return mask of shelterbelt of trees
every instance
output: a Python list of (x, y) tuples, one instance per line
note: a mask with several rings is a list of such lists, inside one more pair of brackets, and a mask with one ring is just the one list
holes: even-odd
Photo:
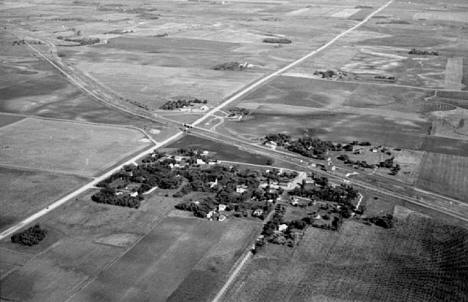
[(190, 98), (179, 98), (181, 99), (167, 101), (167, 102), (162, 105), (161, 105), (160, 109), (167, 110), (173, 110), (191, 106), (194, 104), (207, 104), (208, 101), (206, 99)]

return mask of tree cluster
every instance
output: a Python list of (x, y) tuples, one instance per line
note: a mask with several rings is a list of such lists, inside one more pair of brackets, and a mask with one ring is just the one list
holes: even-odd
[(383, 80), (395, 81), (396, 80), (395, 76), (387, 76), (381, 75), (377, 75), (373, 77), (376, 79)]
[(112, 189), (105, 188), (94, 194), (91, 198), (93, 202), (107, 204), (124, 207), (135, 208), (139, 208), (142, 198), (141, 196), (134, 197), (130, 196), (131, 195), (127, 193), (120, 195), (115, 195), (115, 191), (111, 190)]
[(352, 207), (352, 202), (358, 195), (358, 191), (351, 186), (343, 184), (334, 187), (328, 184), (328, 179), (325, 177), (317, 177), (313, 175), (312, 176), (315, 182), (316, 186), (310, 187), (306, 187), (303, 183), (289, 192), (290, 195), (298, 196), (303, 197), (314, 199), (319, 199), (332, 202), (335, 202), (343, 206), (347, 206)]
[(377, 226), (388, 229), (393, 227), (393, 217), (391, 214), (387, 214), (387, 215), (378, 216), (363, 218), (364, 221), (370, 223), (371, 223)]
[(220, 64), (219, 64), (213, 67), (213, 70), (222, 70), (237, 71), (241, 71), (247, 68), (247, 64), (236, 62), (228, 62)]
[(390, 175), (396, 175), (399, 171), (401, 169), (399, 164), (398, 163), (394, 163), (394, 157), (392, 157), (380, 162), (378, 165), (379, 167), (386, 168), (390, 169)]
[(414, 48), (408, 52), (408, 54), (415, 55), (430, 55), (437, 56), (440, 54), (436, 51), (421, 50)]
[(289, 39), (282, 37), (280, 37), (276, 38), (272, 37), (271, 38), (267, 38), (263, 39), (263, 42), (266, 43), (284, 44), (289, 44), (293, 42)]
[(250, 114), (250, 111), (248, 109), (239, 107), (233, 107), (228, 110), (229, 112), (229, 117), (234, 116), (245, 116)]
[(182, 99), (172, 100), (168, 101), (161, 106), (160, 109), (165, 110), (173, 110), (191, 106), (194, 104), (207, 104), (208, 101), (206, 99), (190, 98), (180, 98)]
[[(181, 180), (176, 171), (171, 169), (169, 165), (175, 161), (171, 158), (163, 159), (164, 155), (158, 152), (154, 152), (143, 159), (141, 164), (137, 166), (133, 165), (124, 166), (120, 171), (113, 174), (96, 185), (102, 189), (93, 195), (91, 199), (96, 202), (114, 205), (134, 208), (138, 208), (142, 199), (140, 195), (156, 186), (162, 189), (174, 189), (180, 186)], [(130, 192), (123, 192), (119, 195), (116, 194), (117, 190), (124, 189), (131, 183), (139, 185), (136, 191), (139, 195), (134, 197), (130, 196)]]
[(374, 164), (370, 164), (363, 160), (358, 160), (354, 161), (350, 159), (348, 155), (344, 154), (342, 154), (338, 156), (337, 159), (342, 161), (346, 164), (351, 165), (356, 165), (360, 167), (365, 168), (374, 169), (375, 167), (375, 165)]
[(37, 224), (25, 230), (12, 236), (11, 237), (11, 242), (13, 243), (17, 243), (23, 245), (30, 246), (38, 244), (41, 241), (46, 238), (47, 231), (43, 229)]
[(262, 174), (262, 176), (266, 178), (268, 182), (272, 181), (281, 182), (287, 182), (297, 177), (298, 175), (299, 174), (295, 171), (289, 171), (291, 172), (285, 171), (284, 170), (282, 174), (278, 169), (272, 169), (267, 172), (265, 170)]

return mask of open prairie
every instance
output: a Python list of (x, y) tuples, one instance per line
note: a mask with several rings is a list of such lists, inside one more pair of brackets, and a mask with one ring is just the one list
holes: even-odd
[(28, 118), (7, 127), (0, 128), (0, 138), (2, 145), (0, 152), (0, 164), (19, 167), (45, 170), (55, 172), (62, 172), (86, 176), (93, 176), (104, 169), (109, 168), (118, 161), (150, 145), (150, 141), (138, 130), (122, 127), (118, 128), (100, 125), (89, 124)]
[(333, 232), (312, 228), (307, 229), (300, 245), (293, 249), (282, 246), (275, 246), (255, 256), (225, 296), (225, 301), (386, 301), (462, 301), (468, 299), (466, 260), (468, 233), (466, 229), (444, 223), (401, 207), (396, 207), (394, 214), (396, 221), (393, 229), (383, 229), (376, 226), (368, 226), (355, 221), (345, 222), (339, 232)]

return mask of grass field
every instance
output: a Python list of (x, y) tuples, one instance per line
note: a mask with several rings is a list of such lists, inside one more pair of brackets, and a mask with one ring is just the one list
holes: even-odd
[(35, 119), (25, 119), (9, 127), (0, 129), (0, 137), (3, 147), (0, 151), (0, 163), (19, 167), (71, 173), (86, 176), (91, 176), (109, 167), (118, 161), (143, 148), (149, 146), (148, 141), (142, 141), (144, 135), (136, 130), (125, 128), (117, 128), (78, 123)]
[(444, 154), (432, 153), (427, 153), (424, 157), (422, 163), (417, 186), (423, 189), (451, 196), (459, 199), (468, 202), (468, 157)]
[(11, 124), (20, 120), (24, 118), (20, 116), (16, 116), (10, 115), (0, 114), (0, 127), (2, 127)]
[(2, 185), (0, 191), (0, 208), (2, 209), (0, 215), (0, 230), (6, 229), (10, 225), (27, 216), (38, 211), (40, 209), (51, 203), (74, 188), (86, 182), (86, 179), (77, 176), (35, 171), (19, 170), (2, 167), (0, 167), (0, 182)]
[(375, 226), (367, 226), (354, 221), (346, 221), (339, 232), (333, 232), (312, 228), (307, 230), (301, 243), (293, 250), (283, 247), (274, 247), (258, 254), (243, 272), (225, 296), (224, 301), (456, 301), (462, 301), (468, 299), (468, 289), (465, 281), (468, 276), (466, 256), (468, 237), (468, 230), (457, 227), (446, 225), (408, 210), (399, 208), (394, 212), (398, 220), (394, 228), (386, 230)]

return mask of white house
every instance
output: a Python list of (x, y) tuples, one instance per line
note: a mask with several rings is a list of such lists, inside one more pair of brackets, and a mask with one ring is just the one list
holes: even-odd
[(214, 211), (211, 211), (207, 213), (206, 217), (211, 220), (214, 214)]
[(218, 211), (225, 211), (227, 207), (225, 204), (219, 204), (218, 207)]
[(205, 161), (201, 159), (197, 159), (196, 162), (197, 165), (203, 165), (207, 163)]
[(246, 192), (248, 187), (245, 185), (237, 185), (236, 188), (236, 192), (238, 193), (242, 193)]
[(138, 192), (133, 192), (129, 195), (132, 197), (137, 197), (138, 196)]
[(263, 214), (263, 210), (261, 209), (256, 209), (253, 213), (252, 215), (255, 216), (261, 216)]
[(218, 179), (216, 178), (214, 182), (210, 182), (210, 188), (213, 188), (218, 185)]
[(283, 232), (287, 230), (288, 229), (288, 225), (284, 224), (280, 224), (278, 227), (278, 231)]
[(275, 149), (277, 148), (277, 143), (274, 141), (269, 141), (265, 143), (265, 147), (266, 146), (274, 150)]

